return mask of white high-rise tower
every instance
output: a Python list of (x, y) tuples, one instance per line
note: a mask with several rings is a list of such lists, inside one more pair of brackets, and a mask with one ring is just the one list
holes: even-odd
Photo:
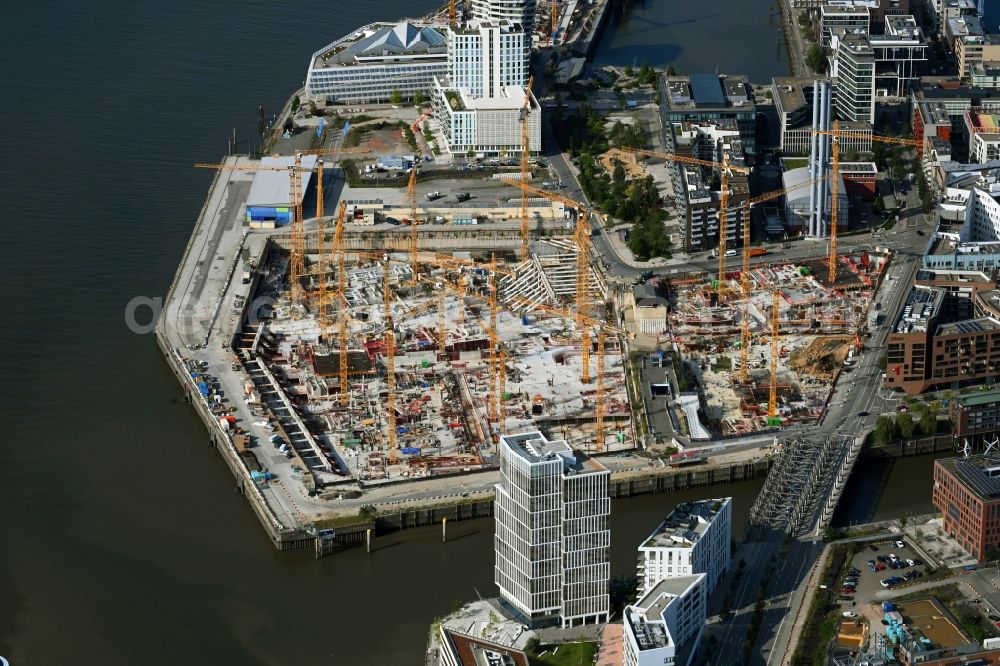
[(535, 626), (558, 621), (564, 627), (607, 622), (609, 613), (610, 535), (608, 520), (610, 511), (609, 471), (598, 462), (572, 450), (564, 440), (549, 441), (539, 431), (501, 437), (499, 445), (502, 480), (496, 487), (495, 581), (503, 598)]
[(526, 33), (533, 33), (536, 0), (471, 0), (472, 19), (485, 20), (508, 20), (521, 24)]

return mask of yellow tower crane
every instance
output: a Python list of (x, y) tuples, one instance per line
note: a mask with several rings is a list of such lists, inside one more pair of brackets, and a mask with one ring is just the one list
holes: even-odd
[(777, 365), (779, 350), (779, 315), (780, 291), (776, 285), (772, 287), (772, 301), (770, 347), (770, 380), (767, 422), (769, 426), (780, 426), (780, 419), (777, 415)]
[(417, 227), (418, 223), (417, 216), (416, 172), (416, 163), (411, 166), (409, 181), (404, 198), (404, 203), (408, 203), (410, 207), (410, 244), (409, 249), (411, 257), (411, 267), (412, 273), (411, 280), (411, 284), (415, 284), (417, 280), (418, 270), (418, 236)]
[[(521, 141), (520, 176), (521, 182), (527, 183), (530, 176), (529, 164), (530, 154), (530, 129), (529, 116), (531, 109), (531, 90), (533, 83), (533, 75), (529, 80), (525, 92), (525, 98), (520, 117)], [(529, 233), (530, 235), (528, 212), (528, 194), (527, 190), (521, 190), (521, 261), (529, 259)]]
[(554, 43), (558, 28), (559, 6), (559, 0), (550, 0), (550, 31), (549, 40), (550, 44)]
[(581, 360), (582, 364), (581, 379), (582, 383), (591, 383), (590, 365), (591, 344), (589, 328), (583, 323), (588, 317), (590, 267), (589, 262), (590, 228), (589, 210), (584, 204), (552, 192), (540, 189), (519, 181), (508, 179), (500, 179), (506, 184), (520, 189), (525, 192), (560, 203), (577, 210), (577, 220), (573, 240), (576, 247), (576, 313), (577, 326), (581, 334)]
[(387, 393), (386, 406), (388, 433), (388, 457), (390, 464), (395, 464), (397, 457), (397, 450), (396, 413), (395, 409), (396, 393), (394, 366), (394, 356), (395, 352), (394, 341), (393, 321), (391, 309), (391, 289), (389, 276), (390, 272), (388, 263), (385, 264), (383, 274), (383, 311), (385, 322), (385, 331), (384, 335), (385, 347)]
[(624, 149), (627, 152), (642, 156), (656, 158), (681, 163), (714, 168), (719, 168), (721, 176), (719, 219), (719, 234), (718, 257), (719, 262), (717, 290), (720, 302), (725, 299), (725, 278), (727, 239), (727, 232), (729, 193), (729, 179), (733, 173), (750, 174), (750, 168), (740, 165), (729, 164), (729, 152), (724, 153), (722, 162), (709, 161), (676, 154), (644, 149)]
[(838, 210), (837, 192), (839, 185), (839, 138), (853, 138), (863, 140), (870, 138), (873, 142), (912, 146), (919, 149), (925, 144), (922, 140), (883, 136), (847, 130), (840, 130), (838, 121), (835, 121), (831, 130), (812, 130), (813, 134), (827, 135), (834, 138), (831, 153), (831, 211), (830, 234), (828, 265), (829, 269), (828, 278), (831, 285), (836, 281), (836, 268), (839, 262), (837, 250)]
[(489, 315), (488, 334), (490, 339), (489, 364), (490, 387), (488, 393), (488, 417), (490, 421), (498, 421), (500, 417), (500, 396), (496, 395), (498, 389), (499, 379), (499, 337), (496, 330), (498, 306), (497, 302), (496, 256), (492, 253), (489, 267), (490, 271), (488, 279), (488, 297)]
[(745, 384), (749, 379), (749, 345), (750, 341), (749, 324), (749, 311), (751, 284), (750, 277), (750, 260), (751, 256), (750, 237), (751, 214), (752, 206), (770, 200), (775, 199), (791, 191), (806, 187), (816, 182), (816, 178), (795, 184), (788, 188), (773, 191), (745, 200), (743, 207), (743, 265), (741, 273), (741, 294), (744, 301), (741, 328), (740, 366), (739, 371), (740, 381)]
[[(259, 171), (287, 171), (289, 175), (289, 185), (290, 195), (289, 208), (292, 213), (292, 219), (290, 223), (290, 254), (289, 275), (291, 300), (295, 304), (302, 304), (305, 298), (305, 294), (301, 284), (304, 274), (305, 236), (303, 227), (302, 198), (300, 175), (303, 171), (317, 170), (322, 178), (322, 162), (318, 162), (315, 168), (304, 169), (301, 162), (302, 153), (296, 153), (293, 165), (286, 167), (272, 167), (259, 164), (198, 163), (194, 165), (195, 168), (254, 172)], [(317, 210), (322, 211), (322, 187), (320, 184), (317, 188)]]
[(455, 27), (457, 22), (456, 5), (456, 0), (450, 0), (449, 5), (449, 26)]

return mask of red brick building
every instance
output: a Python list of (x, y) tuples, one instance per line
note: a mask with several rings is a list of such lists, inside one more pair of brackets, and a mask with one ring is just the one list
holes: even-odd
[(971, 555), (981, 561), (985, 561), (989, 553), (1000, 548), (1000, 455), (963, 458), (940, 459), (935, 462), (932, 500), (936, 509), (942, 513), (944, 530), (951, 536)]

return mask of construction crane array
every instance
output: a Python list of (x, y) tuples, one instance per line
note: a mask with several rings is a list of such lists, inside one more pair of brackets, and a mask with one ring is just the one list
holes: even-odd
[[(605, 443), (605, 390), (606, 337), (608, 332), (626, 336), (624, 331), (603, 321), (589, 317), (585, 317), (585, 325), (597, 327), (597, 374), (595, 392), (595, 450), (598, 454), (604, 451)], [(575, 313), (531, 300), (521, 296), (517, 296), (512, 299), (511, 306), (519, 306), (529, 310), (538, 310), (559, 316), (574, 318)]]
[(732, 173), (749, 174), (751, 168), (740, 165), (730, 164), (728, 151), (723, 154), (723, 162), (715, 162), (676, 154), (644, 149), (623, 149), (627, 152), (637, 155), (667, 160), (674, 162), (714, 168), (719, 168), (721, 176), (719, 219), (719, 234), (718, 257), (719, 262), (717, 292), (720, 303), (725, 299), (725, 287), (727, 236), (728, 209), (729, 199), (729, 180)]
[(540, 189), (519, 181), (505, 178), (500, 180), (506, 184), (543, 198), (563, 204), (577, 211), (577, 218), (573, 241), (576, 248), (576, 316), (578, 327), (581, 333), (581, 360), (582, 364), (581, 381), (588, 384), (591, 380), (590, 365), (591, 343), (589, 331), (585, 324), (588, 315), (590, 267), (589, 263), (590, 227), (589, 211), (584, 204), (555, 193)]

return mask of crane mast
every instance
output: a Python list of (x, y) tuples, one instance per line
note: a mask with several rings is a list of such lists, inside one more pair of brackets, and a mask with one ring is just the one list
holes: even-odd
[(385, 340), (387, 399), (386, 404), (388, 431), (389, 463), (395, 463), (397, 455), (397, 442), (395, 400), (396, 394), (394, 367), (394, 327), (391, 309), (391, 301), (390, 272), (388, 263), (385, 264), (383, 276), (383, 310), (385, 322)]
[(771, 332), (770, 339), (770, 380), (768, 410), (767, 414), (768, 420), (768, 425), (779, 425), (780, 422), (777, 417), (777, 365), (779, 349), (779, 313), (780, 291), (775, 285), (772, 290)]
[(411, 284), (416, 284), (418, 273), (418, 240), (417, 227), (418, 223), (417, 216), (416, 173), (416, 164), (414, 163), (411, 167), (409, 180), (405, 194), (404, 201), (410, 205), (410, 245), (409, 249), (411, 258)]
[[(830, 175), (831, 201), (831, 213), (829, 249), (829, 265), (828, 280), (832, 288), (836, 280), (838, 258), (837, 249), (838, 205), (839, 163), (839, 137), (835, 133), (832, 139), (832, 166)], [(833, 121), (833, 132), (839, 132), (839, 121)]]

